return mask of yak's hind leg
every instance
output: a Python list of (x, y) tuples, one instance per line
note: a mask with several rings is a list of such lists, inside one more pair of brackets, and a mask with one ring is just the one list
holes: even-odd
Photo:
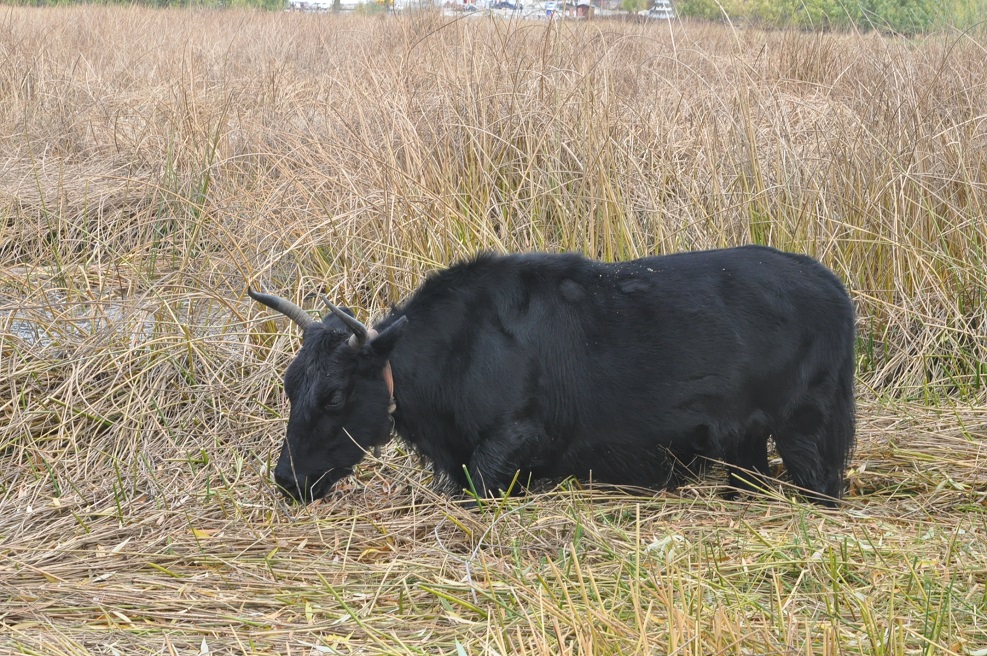
[(844, 487), (844, 476), (854, 438), (854, 424), (852, 397), (848, 402), (837, 402), (824, 409), (812, 401), (807, 402), (797, 408), (774, 436), (777, 449), (794, 484), (803, 489), (811, 500), (826, 505), (834, 505), (842, 495)]
[(729, 484), (732, 489), (724, 495), (728, 498), (735, 498), (740, 491), (756, 491), (765, 487), (764, 479), (770, 478), (770, 469), (768, 461), (767, 449), (768, 431), (764, 428), (757, 428), (749, 431), (730, 449), (724, 455), (728, 473)]

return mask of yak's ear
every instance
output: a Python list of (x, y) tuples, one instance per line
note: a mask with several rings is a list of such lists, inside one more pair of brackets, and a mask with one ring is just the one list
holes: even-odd
[(406, 327), (408, 320), (406, 316), (401, 316), (370, 342), (371, 349), (377, 354), (385, 357), (388, 356)]

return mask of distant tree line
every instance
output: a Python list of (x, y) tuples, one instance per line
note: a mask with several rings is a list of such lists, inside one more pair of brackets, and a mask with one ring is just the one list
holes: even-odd
[(804, 29), (848, 29), (871, 30), (908, 34), (915, 34), (947, 27), (969, 28), (984, 24), (987, 19), (987, 0), (676, 0), (675, 7), (678, 16), (716, 20), (739, 20), (771, 26), (792, 26)]

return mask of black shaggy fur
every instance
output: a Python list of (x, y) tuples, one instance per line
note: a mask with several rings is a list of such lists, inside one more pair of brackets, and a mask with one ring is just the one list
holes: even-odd
[(374, 326), (380, 334), (355, 352), (345, 342), (352, 333), (332, 312), (304, 332), (304, 344), (284, 378), (291, 405), (286, 440), (275, 473), (277, 483), (293, 498), (307, 501), (324, 496), (335, 481), (351, 472), (367, 450), (390, 439), (389, 397), (381, 370), (391, 362), (397, 403), (392, 422), (397, 434), (431, 461), (436, 472), (461, 488), (473, 486), (481, 495), (508, 489), (512, 481), (573, 476), (620, 484), (661, 487), (676, 483), (681, 473), (710, 458), (727, 463), (732, 485), (747, 488), (758, 475), (768, 476), (767, 441), (772, 437), (792, 480), (818, 502), (831, 503), (842, 495), (844, 471), (854, 444), (854, 311), (844, 286), (828, 269), (809, 257), (755, 246), (676, 254), (607, 265), (573, 254), (484, 255), (433, 274), (413, 295)]

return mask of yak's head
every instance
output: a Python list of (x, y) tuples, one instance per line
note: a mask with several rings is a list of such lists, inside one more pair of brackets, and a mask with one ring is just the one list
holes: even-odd
[(323, 300), (331, 310), (321, 322), (310, 317), (302, 308), (283, 298), (255, 292), (247, 288), (251, 298), (289, 317), (304, 330), (303, 345), (285, 373), (284, 386), (291, 405), (286, 436), (274, 474), (275, 481), (285, 494), (298, 501), (309, 502), (325, 496), (336, 481), (348, 475), (369, 449), (381, 445), (389, 439), (391, 427), (392, 395), (388, 357), (406, 321), (405, 316), (392, 323), (380, 334), (359, 322), (348, 309), (335, 307), (324, 295)]

